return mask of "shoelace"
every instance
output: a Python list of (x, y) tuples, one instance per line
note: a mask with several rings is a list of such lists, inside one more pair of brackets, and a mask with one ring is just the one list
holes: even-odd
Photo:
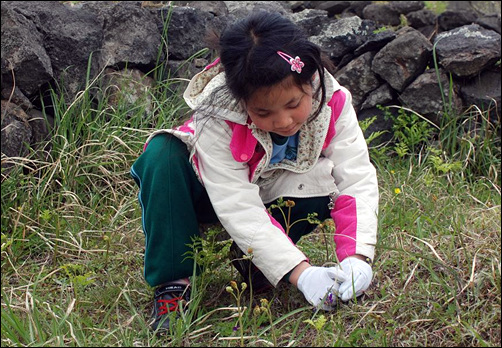
[[(181, 296), (170, 299), (161, 299), (157, 300), (157, 302), (162, 304), (160, 305), (158, 315), (160, 316), (168, 313), (173, 311), (177, 311), (178, 309), (178, 301), (182, 300)], [(170, 305), (169, 306), (169, 307), (166, 306)]]

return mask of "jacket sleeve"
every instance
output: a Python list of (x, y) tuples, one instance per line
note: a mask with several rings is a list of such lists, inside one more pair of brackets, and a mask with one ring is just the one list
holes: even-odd
[(272, 217), (268, 213), (259, 195), (259, 187), (249, 181), (249, 169), (246, 163), (241, 163), (234, 160), (229, 148), (231, 137), (231, 131), (224, 121), (211, 119), (205, 122), (202, 130), (199, 134), (195, 143), (195, 154), (200, 176), (216, 213), (223, 226), (232, 238), (245, 253), (251, 252), (253, 262), (274, 286), (281, 280), (284, 275), (306, 258), (304, 254), (298, 249)]
[[(341, 87), (333, 96), (330, 102), (335, 120), (331, 131), (335, 134), (324, 151), (324, 155), (332, 160), (334, 164), (332, 174), (340, 194), (335, 197), (335, 204), (331, 214), (336, 226), (335, 239), (337, 256), (340, 261), (351, 255), (360, 254), (373, 259), (377, 235), (377, 220), (379, 193), (376, 171), (370, 160), (367, 145), (361, 129), (360, 129), (355, 111), (352, 105), (351, 94), (347, 89)], [(341, 107), (341, 111), (335, 112), (335, 107), (338, 103)]]

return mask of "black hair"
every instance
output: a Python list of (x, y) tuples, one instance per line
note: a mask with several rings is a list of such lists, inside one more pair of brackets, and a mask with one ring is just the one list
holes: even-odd
[[(247, 101), (255, 91), (263, 87), (269, 87), (277, 84), (289, 77), (293, 76), (293, 82), (300, 88), (306, 84), (312, 84), (314, 75), (317, 71), (319, 77), (319, 86), (314, 93), (316, 97), (320, 95), (320, 103), (312, 118), (316, 117), (320, 112), (326, 100), (326, 93), (324, 81), (324, 68), (330, 68), (331, 64), (328, 58), (323, 53), (320, 47), (310, 41), (301, 28), (291, 21), (278, 13), (259, 11), (230, 25), (224, 30), (219, 39), (219, 51), (221, 62), (225, 71), (228, 90), (237, 101)], [(300, 74), (291, 70), (291, 66), (276, 51), (281, 51), (293, 57), (299, 56), (304, 64)]]

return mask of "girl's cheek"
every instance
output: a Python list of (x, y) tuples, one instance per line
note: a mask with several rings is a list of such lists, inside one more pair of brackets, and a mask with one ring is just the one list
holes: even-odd
[(258, 128), (265, 131), (270, 131), (268, 123), (264, 121), (259, 119), (260, 118), (256, 118), (251, 120), (253, 121), (253, 122), (256, 126)]
[(302, 116), (301, 116), (304, 121), (305, 122), (308, 118), (310, 115), (312, 111), (312, 105), (306, 105), (304, 109), (302, 111)]

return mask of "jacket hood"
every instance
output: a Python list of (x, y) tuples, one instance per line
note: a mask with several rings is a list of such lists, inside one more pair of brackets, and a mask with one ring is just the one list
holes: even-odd
[[(247, 123), (248, 117), (247, 113), (243, 106), (235, 101), (226, 87), (226, 77), (223, 67), (218, 58), (199, 73), (194, 76), (191, 80), (183, 95), (187, 104), (192, 110), (202, 112), (209, 112), (211, 116), (244, 125)], [(327, 103), (334, 92), (340, 89), (338, 82), (325, 70), (325, 80)], [(314, 83), (314, 89), (316, 89), (319, 82), (317, 77)]]
[(245, 110), (230, 94), (226, 86), (226, 77), (223, 67), (218, 58), (204, 69), (193, 77), (190, 82), (183, 95), (187, 104), (192, 110), (204, 113), (208, 113), (212, 116), (240, 124), (246, 124), (247, 120), (247, 114)]

